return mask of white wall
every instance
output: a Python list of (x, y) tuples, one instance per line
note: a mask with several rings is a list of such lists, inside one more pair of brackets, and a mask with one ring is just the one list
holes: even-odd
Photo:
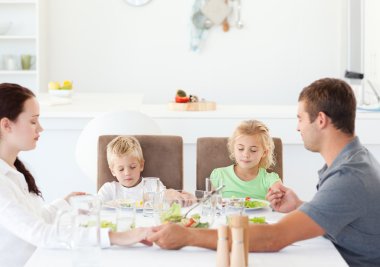
[[(376, 0), (366, 0), (364, 3), (365, 17), (364, 24), (364, 63), (365, 77), (371, 81), (380, 91), (380, 27), (379, 29), (380, 21), (380, 1)], [(372, 90), (371, 92), (367, 83), (363, 84), (366, 88), (369, 95), (373, 95)]]
[(43, 0), (41, 3), (45, 22), (41, 33), (45, 35), (41, 38), (46, 55), (42, 56), (45, 73), (41, 74), (41, 88), (45, 89), (49, 80), (74, 79), (76, 90), (83, 92), (92, 91), (143, 92), (145, 96), (144, 103), (166, 103), (172, 99), (177, 88), (183, 88), (189, 93), (225, 104), (295, 104), (299, 91), (306, 85), (318, 78), (326, 76), (342, 77), (344, 68), (345, 47), (344, 34), (346, 7), (345, 0), (242, 0), (242, 16), (245, 26), (243, 30), (232, 29), (225, 34), (220, 27), (211, 30), (201, 52), (195, 53), (189, 50), (190, 34), (190, 19), (193, 1), (165, 0), (153, 0), (149, 5), (137, 8), (129, 6), (121, 0)]

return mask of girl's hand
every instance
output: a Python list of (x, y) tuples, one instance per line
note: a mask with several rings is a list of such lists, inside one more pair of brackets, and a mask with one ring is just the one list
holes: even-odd
[(69, 202), (69, 198), (73, 196), (85, 195), (88, 193), (82, 192), (73, 192), (69, 194), (65, 197), (64, 198), (65, 201)]
[(276, 211), (286, 213), (294, 210), (298, 208), (302, 203), (302, 202), (294, 192), (294, 191), (289, 188), (288, 188), (281, 184), (277, 184), (275, 188), (270, 188), (267, 193), (266, 198), (271, 204), (272, 208)]

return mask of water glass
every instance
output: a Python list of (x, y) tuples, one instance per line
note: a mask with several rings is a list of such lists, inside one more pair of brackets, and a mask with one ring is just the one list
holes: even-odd
[(161, 185), (159, 178), (155, 177), (148, 177), (142, 179), (143, 187), (143, 216), (148, 217), (152, 217), (153, 215), (154, 209), (156, 205), (157, 207), (157, 201), (159, 200), (160, 192), (160, 183)]
[(204, 223), (208, 222), (210, 227), (213, 223), (215, 218), (216, 213), (216, 209), (217, 197), (215, 194), (210, 196), (210, 192), (205, 191), (201, 190), (197, 190), (195, 191), (195, 195), (196, 197), (198, 202), (201, 201), (203, 202), (200, 207), (201, 208), (200, 212), (201, 218), (199, 222)]
[(173, 223), (180, 222), (182, 218), (182, 214), (181, 210), (184, 205), (184, 200), (172, 194), (163, 194), (162, 199), (162, 203), (158, 213), (154, 214), (158, 216), (154, 219), (156, 219), (156, 223), (159, 224), (173, 222)]
[(229, 216), (234, 215), (242, 215), (244, 210), (244, 199), (238, 198), (231, 198), (226, 201), (225, 208), (225, 213), (227, 221), (227, 225), (229, 222)]
[[(215, 197), (214, 196), (216, 203), (216, 215), (220, 216), (223, 210), (223, 205), (222, 192), (217, 192), (219, 193), (214, 193)], [(215, 185), (214, 187), (213, 185), (210, 178), (208, 177), (206, 177), (205, 180), (205, 191), (207, 192), (211, 192), (211, 191), (216, 189)], [(224, 183), (222, 183), (218, 186), (220, 186)], [(221, 180), (220, 180), (221, 182), (223, 181)]]
[(111, 231), (116, 232), (117, 230), (117, 224), (119, 209), (118, 207), (104, 206), (102, 206), (100, 212), (100, 227), (103, 228), (107, 228)]
[(135, 228), (136, 214), (136, 205), (132, 205), (128, 207), (120, 207), (118, 216), (117, 221), (117, 230), (118, 232), (127, 231)]
[(70, 246), (72, 250), (72, 262), (74, 267), (95, 266), (99, 266), (100, 262), (100, 229), (99, 218), (100, 202), (97, 197), (90, 195), (82, 195), (78, 196), (74, 196), (69, 199), (69, 203), (73, 208), (72, 215), (72, 234), (70, 240)]

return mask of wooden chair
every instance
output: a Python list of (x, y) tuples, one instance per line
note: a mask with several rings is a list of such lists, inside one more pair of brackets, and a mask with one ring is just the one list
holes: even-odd
[[(205, 178), (210, 176), (211, 172), (216, 168), (228, 166), (234, 164), (229, 157), (227, 146), (228, 138), (226, 137), (203, 137), (197, 139), (196, 152), (197, 157), (196, 160), (196, 186), (198, 190), (205, 190)], [(274, 152), (275, 153), (276, 165), (267, 170), (276, 172), (280, 177), (283, 181), (283, 174), (282, 151), (282, 142), (280, 138), (274, 138), (273, 139), (275, 147)]]
[[(179, 189), (177, 190), (183, 189), (183, 141), (182, 137), (178, 136), (152, 135), (133, 135), (140, 143), (142, 149), (145, 162), (144, 169), (142, 173), (142, 177), (159, 177), (163, 184), (168, 188)], [(116, 181), (116, 177), (113, 177), (109, 168), (106, 156), (106, 148), (108, 143), (119, 135), (100, 135), (98, 141), (98, 169), (97, 188), (98, 190), (105, 182)]]

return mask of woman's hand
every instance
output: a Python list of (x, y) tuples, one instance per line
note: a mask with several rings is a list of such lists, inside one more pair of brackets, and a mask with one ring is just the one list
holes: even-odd
[(82, 192), (73, 192), (69, 194), (65, 197), (64, 196), (64, 201), (65, 199), (68, 203), (69, 202), (69, 198), (73, 196), (85, 195), (88, 193)]
[(289, 188), (286, 187), (280, 183), (276, 183), (275, 187), (269, 189), (266, 198), (270, 203), (272, 207), (275, 211), (286, 213), (294, 210), (298, 208), (302, 203), (302, 202), (294, 192), (294, 191)]

